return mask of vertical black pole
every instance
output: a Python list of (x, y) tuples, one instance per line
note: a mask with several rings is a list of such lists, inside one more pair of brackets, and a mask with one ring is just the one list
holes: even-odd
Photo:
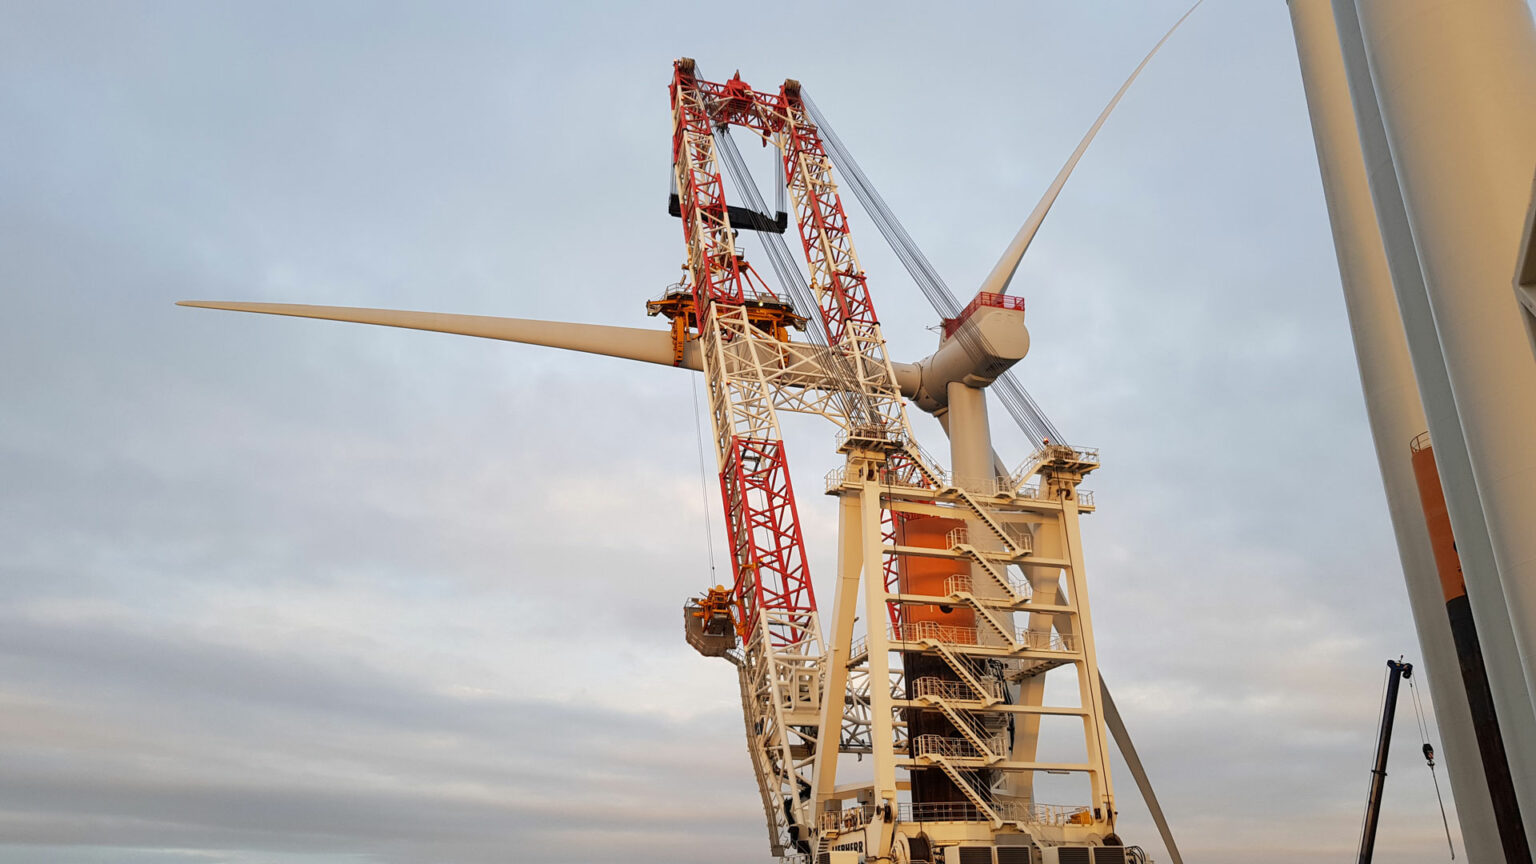
[(1390, 742), (1394, 721), (1400, 681), (1412, 674), (1412, 665), (1388, 660), (1387, 664), (1389, 672), (1383, 707), (1378, 741), (1359, 853), (1358, 864), (1369, 864), (1372, 858), (1386, 773)]

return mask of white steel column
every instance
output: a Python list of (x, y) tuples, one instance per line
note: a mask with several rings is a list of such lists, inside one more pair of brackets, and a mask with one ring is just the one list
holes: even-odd
[(1087, 762), (1095, 767), (1094, 788), (1095, 809), (1103, 808), (1103, 817), (1112, 829), (1116, 821), (1106, 740), (1107, 732), (1104, 721), (1102, 690), (1097, 662), (1079, 528), (1077, 492), (1075, 486), (1063, 497), (1061, 518), (1068, 563), (1067, 578), (1071, 602), (1077, 615), (1076, 649), (1083, 653), (1083, 661), (1078, 671), (1080, 704), (1089, 711), (1084, 717)]
[(1496, 860), (1500, 854), (1497, 826), (1476, 740), (1472, 718), (1414, 476), (1407, 442), (1427, 427), (1368, 183), (1331, 0), (1289, 0), (1292, 22), (1366, 409), (1432, 698), (1467, 854), (1472, 861)]
[(874, 794), (877, 803), (888, 803), (892, 809), (897, 806), (897, 791), (893, 748), (894, 736), (889, 639), (887, 628), (887, 594), (884, 580), (881, 519), (880, 482), (871, 469), (863, 481), (859, 497), (860, 537), (863, 549), (864, 613), (867, 634), (869, 691)]
[(1510, 285), (1526, 203), (1524, 195), (1536, 158), (1536, 31), (1524, 0), (1461, 0), (1455, 4), (1425, 0), (1358, 0), (1356, 5), (1377, 98), (1417, 249), (1514, 633), (1524, 666), (1527, 700), (1536, 689), (1536, 561), (1536, 450), (1530, 443), (1536, 424), (1536, 368)]
[(951, 449), (951, 468), (956, 485), (969, 491), (986, 491), (980, 487), (995, 477), (988, 414), (984, 390), (956, 381), (946, 385), (949, 404), (947, 423)]
[[(861, 602), (859, 583), (864, 551), (859, 497), (847, 492), (839, 497), (839, 542), (838, 579), (835, 591), (834, 610), (823, 683), (820, 731), (813, 774), (818, 807), (835, 800), (833, 796), (836, 780), (844, 715), (848, 709), (845, 698), (849, 676), (848, 669), (855, 621)], [(883, 618), (872, 621), (877, 627), (883, 622)]]

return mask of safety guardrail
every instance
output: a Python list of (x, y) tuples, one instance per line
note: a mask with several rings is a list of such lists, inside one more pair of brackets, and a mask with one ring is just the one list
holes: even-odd
[(826, 811), (821, 813), (818, 822), (820, 830), (824, 832), (837, 832), (841, 833), (857, 830), (863, 827), (873, 818), (874, 810), (874, 804), (856, 805), (839, 811)]
[(978, 637), (978, 628), (946, 624), (934, 621), (920, 621), (892, 625), (890, 631), (892, 641), (915, 642), (930, 640), (944, 644), (959, 645), (976, 645)]
[[(1021, 526), (1004, 523), (1000, 526), (1015, 548), (1024, 553), (1029, 553), (1033, 551), (1033, 535), (1026, 529)], [(949, 531), (946, 536), (946, 543), (951, 550), (957, 550), (960, 546), (969, 544), (968, 530), (964, 527), (957, 527)]]
[[(987, 805), (1002, 821), (1053, 826), (1087, 823), (1090, 809), (1085, 806), (1041, 804), (1018, 801), (994, 801), (987, 801)], [(976, 804), (968, 801), (940, 801), (936, 802), (903, 802), (897, 805), (897, 819), (904, 822), (942, 821), (989, 822), (991, 817)], [(874, 818), (875, 804), (863, 804), (836, 811), (821, 812), (818, 822), (821, 830), (844, 833), (861, 829)]]
[[(1053, 826), (1060, 826), (1083, 823), (1089, 814), (1089, 808), (1081, 806), (1042, 804), (1006, 801), (988, 801), (988, 806), (1002, 821)], [(902, 803), (898, 807), (898, 818), (908, 822), (936, 822), (940, 821), (977, 822), (990, 821), (990, 816), (974, 803), (954, 801)]]
[(942, 319), (942, 329), (945, 338), (951, 337), (973, 314), (978, 308), (989, 307), (1020, 311), (1025, 311), (1025, 301), (1023, 297), (991, 292), (980, 292), (953, 318)]
[[(973, 687), (963, 681), (942, 679), (935, 677), (925, 677), (914, 680), (913, 692), (917, 699), (937, 699), (947, 701), (967, 701), (972, 702), (981, 701)], [(1004, 699), (1003, 683), (989, 679), (984, 682), (990, 699)]]
[[(967, 574), (956, 574), (946, 578), (945, 585), (945, 596), (958, 596), (962, 594), (975, 594), (974, 582), (971, 576)], [(1028, 582), (1015, 578), (1010, 575), (1004, 575), (1004, 580), (1007, 584), (1008, 590), (1017, 598), (1028, 600), (1032, 595), (1032, 588)]]
[(845, 483), (847, 471), (847, 465), (842, 465), (834, 468), (825, 475), (825, 491), (831, 493), (843, 487)]
[[(889, 641), (900, 643), (932, 641), (947, 646), (978, 647), (980, 630), (976, 627), (945, 624), (934, 621), (917, 621), (888, 626), (887, 632)], [(1076, 636), (1049, 632), (1036, 632), (1021, 628), (1014, 633), (1014, 649), (1041, 652), (1073, 653), (1078, 650)], [(862, 636), (852, 642), (849, 660), (865, 655), (868, 650), (868, 636)], [(992, 646), (1006, 649), (1010, 646)]]
[(866, 441), (870, 443), (887, 447), (893, 445), (899, 449), (907, 444), (907, 438), (901, 431), (884, 427), (872, 426), (857, 426), (857, 427), (841, 429), (835, 436), (836, 447), (840, 450), (851, 441)]
[(1417, 453), (1425, 449), (1432, 447), (1432, 442), (1429, 431), (1425, 431), (1415, 436), (1410, 443), (1410, 452)]
[(991, 759), (1007, 751), (1007, 740), (1005, 735), (993, 736), (985, 740), (987, 751), (982, 750), (969, 739), (948, 737), (939, 735), (925, 734), (913, 739), (912, 754), (916, 757), (942, 757), (950, 759)]
[(1075, 463), (1082, 466), (1096, 466), (1100, 463), (1099, 448), (1083, 448), (1060, 444), (1045, 444), (1020, 463), (1011, 476), (1016, 483), (1023, 483), (1042, 465), (1048, 462)]
[(1015, 494), (1015, 490), (1018, 485), (1011, 477), (1001, 477), (994, 475), (983, 477), (971, 477), (960, 475), (953, 475), (948, 481), (950, 485), (963, 489), (972, 494), (987, 497), (1011, 496)]
[[(927, 489), (920, 473), (914, 472), (909, 473), (892, 469), (881, 469), (876, 476), (881, 486), (896, 488)], [(825, 476), (825, 492), (832, 493), (842, 488), (848, 483), (847, 464), (833, 468)]]

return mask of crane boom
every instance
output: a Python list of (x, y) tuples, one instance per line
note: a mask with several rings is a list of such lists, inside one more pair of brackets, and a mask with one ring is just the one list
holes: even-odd
[[(717, 586), (683, 606), (687, 642), (705, 656), (726, 658), (736, 666), (747, 742), (774, 854), (799, 864), (852, 864), (860, 860), (912, 864), (1144, 864), (1144, 855), (1118, 841), (1105, 723), (1108, 698), (1098, 674), (1078, 519), (1095, 508), (1080, 482), (1098, 467), (1097, 452), (1048, 441), (1011, 473), (993, 453), (984, 391), (1029, 351), (1023, 300), (984, 293), (944, 323), (935, 352), (914, 364), (890, 360), (826, 151), (831, 137), (793, 80), (771, 93), (756, 92), (736, 75), (723, 84), (702, 79), (691, 59), (674, 62), (671, 88), (674, 211), (683, 225), (686, 278), (646, 304), (648, 314), (670, 318), (670, 332), (393, 310), (191, 300), (187, 305), (456, 333), (595, 353), (703, 371), (730, 552), (731, 586)], [(827, 476), (824, 491), (837, 499), (839, 518), (834, 599), (825, 641), (777, 412), (814, 413), (836, 424), (843, 464)], [(767, 216), (728, 130), (746, 128), (776, 146), (810, 277), (804, 284), (779, 232), (788, 226)], [(950, 474), (916, 445), (907, 416), (907, 401), (937, 417), (950, 439)], [(736, 245), (737, 230), (766, 231), (773, 265), (790, 297), (775, 295)], [(1055, 669), (1073, 670), (1078, 704), (1048, 704), (1044, 680)], [(1081, 730), (1080, 745), (1056, 752), (1040, 728), (1055, 721)], [(722, 163), (749, 200), (734, 209), (725, 199)], [(1044, 804), (1036, 795), (1071, 795), (1071, 805)]]
[[(896, 367), (890, 360), (823, 141), (796, 81), (786, 81), (776, 94), (755, 92), (738, 74), (722, 84), (704, 80), (687, 58), (674, 62), (672, 88), (674, 182), (687, 250), (688, 284), (649, 307), (671, 318), (677, 359), (696, 341), (706, 378), (734, 576), (735, 627), (742, 648), (709, 632), (723, 588), (687, 605), (688, 641), (707, 656), (725, 656), (737, 663), (748, 742), (775, 855), (824, 861), (931, 860), (939, 851), (962, 856), (1013, 844), (1019, 852), (1099, 845), (1118, 850), (1102, 702), (1088, 614), (1077, 521), (1093, 504), (1076, 486), (1098, 463), (1094, 452), (1047, 444), (1021, 472), (993, 476), (982, 389), (1028, 350), (1022, 302), (984, 295), (944, 329), (939, 350), (919, 366), (921, 385), (946, 396), (925, 402), (947, 414), (958, 474), (948, 478), (914, 445)], [(790, 348), (789, 325), (802, 320), (790, 301), (773, 294), (738, 249), (716, 147), (723, 142), (735, 183), (751, 182), (725, 130), (745, 127), (776, 146), (807, 266), (819, 350)], [(828, 478), (827, 493), (840, 499), (838, 572), (831, 630), (825, 649), (776, 412), (778, 406), (820, 413), (841, 427), (838, 450), (847, 462)], [(1086, 758), (1053, 761), (1038, 754), (1042, 718), (1078, 717)], [(1075, 774), (1085, 778), (1089, 806), (1057, 807), (1034, 801), (1036, 774)], [(1075, 670), (1081, 707), (1065, 711), (1044, 705), (1044, 675), (1063, 665)], [(837, 783), (843, 754), (870, 755), (869, 782)], [(978, 341), (984, 329), (1017, 349), (975, 358), (953, 346)], [(990, 845), (972, 846), (975, 822), (989, 823)], [(797, 356), (814, 372), (789, 377), (781, 370)], [(786, 400), (785, 389), (818, 390), (822, 398)], [(976, 469), (974, 454), (985, 450), (986, 469)]]
[(687, 59), (675, 62), (671, 89), (674, 131), (672, 152), (692, 293), (692, 310), (675, 312), (673, 321), (694, 321), (701, 346), (733, 570), (737, 633), (745, 644), (737, 663), (750, 753), (757, 776), (774, 854), (782, 856), (807, 847), (811, 758), (817, 742), (813, 731), (820, 714), (821, 633), (798, 514), (769, 383), (756, 360), (764, 343), (783, 341), (793, 310), (768, 290), (736, 249), (712, 132), (719, 109)]

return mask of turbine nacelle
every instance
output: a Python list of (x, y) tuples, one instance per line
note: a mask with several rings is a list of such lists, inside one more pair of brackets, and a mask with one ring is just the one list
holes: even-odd
[(948, 409), (950, 383), (962, 383), (973, 388), (985, 388), (1029, 353), (1030, 341), (1021, 298), (982, 293), (959, 317), (944, 321), (945, 334), (936, 352), (905, 369), (906, 364), (897, 364), (896, 375), (902, 393), (924, 412), (939, 415)]

